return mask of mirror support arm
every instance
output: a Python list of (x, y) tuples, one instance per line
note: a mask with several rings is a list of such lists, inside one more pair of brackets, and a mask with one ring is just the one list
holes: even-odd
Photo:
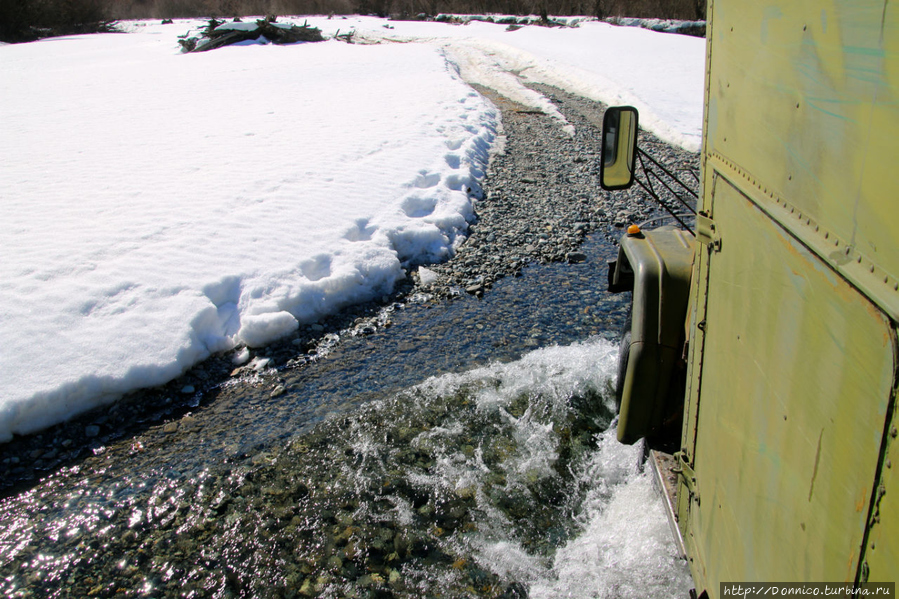
[[(638, 147), (637, 151), (641, 157), (645, 157), (647, 159), (660, 169), (667, 175), (676, 182), (685, 190), (695, 198), (698, 199), (698, 194), (683, 182), (674, 174), (644, 151)], [(687, 207), (695, 213), (688, 205)]]
[(644, 157), (657, 166), (664, 172), (694, 196), (698, 198), (697, 194), (688, 187), (666, 168), (663, 166), (641, 149), (635, 148), (640, 161), (640, 165), (646, 178), (646, 182), (642, 181), (635, 175), (633, 180), (638, 184), (661, 206), (688, 232), (695, 237), (695, 233), (660, 197), (653, 188), (651, 175), (655, 176), (664, 187), (693, 214), (697, 212), (685, 201), (663, 180), (661, 176), (646, 167)]
[(696, 211), (666, 183), (664, 179), (654, 171), (647, 170), (644, 165), (644, 170), (649, 180), (650, 175), (655, 177), (661, 185), (665, 187), (668, 191), (672, 195), (692, 214), (695, 215)]
[(656, 196), (652, 192), (643, 182), (636, 178), (635, 181), (648, 193), (653, 196), (660, 205), (683, 227), (687, 231), (695, 237), (695, 232), (670, 208)]

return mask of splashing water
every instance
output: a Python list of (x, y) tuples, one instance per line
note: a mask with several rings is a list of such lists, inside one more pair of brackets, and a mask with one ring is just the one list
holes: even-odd
[(253, 459), (222, 471), (206, 470), (184, 482), (175, 471), (145, 478), (145, 494), (123, 485), (92, 496), (89, 481), (64, 504), (41, 509), (38, 496), (3, 505), (4, 521), (12, 524), (0, 536), (0, 590), (10, 596), (51, 596), (123, 593), (127, 596), (181, 596), (464, 597), (661, 597), (685, 595), (691, 584), (685, 566), (677, 559), (660, 500), (647, 477), (638, 473), (639, 449), (618, 444), (608, 427), (614, 418), (611, 386), (617, 350), (607, 341), (596, 339), (577, 344), (534, 351), (515, 362), (432, 378), (402, 392), (327, 421), (281, 448), (270, 448)]

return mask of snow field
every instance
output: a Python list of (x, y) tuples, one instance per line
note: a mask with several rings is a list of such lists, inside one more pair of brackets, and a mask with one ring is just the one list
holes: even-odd
[(461, 82), (437, 49), (427, 45), (352, 46), (340, 43), (226, 48), (208, 53), (181, 56), (173, 47), (174, 37), (137, 34), (62, 38), (4, 48), (0, 60), (0, 129), (0, 203), (4, 210), (0, 247), (6, 259), (0, 265), (0, 330), (6, 342), (0, 361), (0, 440), (48, 426), (133, 389), (165, 383), (210, 354), (239, 344), (263, 345), (341, 307), (388, 293), (405, 274), (402, 263), (446, 259), (472, 215), (466, 189), (477, 187), (497, 121), (496, 110)]
[(532, 26), (510, 31), (503, 25), (473, 21), (465, 25), (448, 25), (431, 22), (390, 22), (391, 29), (386, 29), (382, 20), (365, 17), (357, 17), (344, 20), (310, 19), (310, 23), (329, 33), (354, 29), (361, 40), (430, 41), (447, 47), (450, 58), (461, 67), (464, 80), (491, 87), (512, 100), (562, 119), (547, 98), (525, 87), (523, 83), (540, 83), (558, 87), (575, 94), (611, 105), (632, 105), (640, 110), (640, 125), (664, 140), (692, 151), (700, 150), (703, 105), (705, 40), (682, 35), (665, 34), (635, 27), (617, 27), (607, 23), (588, 20), (579, 22), (577, 28), (552, 28)]

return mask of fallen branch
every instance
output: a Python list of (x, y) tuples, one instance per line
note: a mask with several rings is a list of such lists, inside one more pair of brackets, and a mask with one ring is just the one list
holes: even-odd
[(194, 37), (189, 37), (179, 40), (184, 52), (203, 52), (246, 41), (253, 41), (263, 38), (269, 43), (279, 44), (290, 44), (302, 42), (319, 42), (325, 39), (322, 35), (320, 29), (310, 26), (307, 21), (301, 26), (290, 24), (277, 24), (272, 16), (265, 19), (257, 20), (254, 27), (239, 27), (212, 19), (200, 38)]

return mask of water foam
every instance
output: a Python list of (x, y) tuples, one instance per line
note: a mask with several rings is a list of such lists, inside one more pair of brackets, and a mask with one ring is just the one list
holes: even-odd
[[(441, 540), (444, 552), (475, 563), (508, 585), (521, 585), (533, 597), (652, 597), (685, 596), (692, 585), (687, 566), (678, 558), (659, 495), (648, 476), (639, 472), (641, 448), (618, 444), (611, 423), (611, 387), (617, 362), (617, 348), (607, 341), (596, 339), (583, 343), (534, 351), (517, 361), (429, 379), (395, 402), (414, 401), (405, 408), (425, 413), (454, 402), (473, 407), (473, 412), (449, 408), (438, 424), (416, 435), (410, 446), (433, 457), (433, 463), (426, 469), (411, 468), (405, 479), (423, 493), (437, 498), (432, 507), (438, 518), (461, 500), (473, 499), (470, 530), (457, 529)], [(598, 419), (603, 431), (580, 443), (565, 439), (575, 420), (591, 410), (590, 418)], [(396, 497), (396, 519), (409, 523), (433, 509), (425, 506), (416, 513), (408, 503)], [(436, 572), (409, 564), (403, 574), (433, 583)], [(367, 478), (365, 469), (359, 469), (356, 476)]]
[(581, 533), (556, 552), (550, 575), (530, 586), (530, 597), (544, 599), (567, 597), (617, 598), (685, 597), (693, 586), (687, 565), (677, 555), (658, 489), (654, 485), (648, 472), (640, 473), (637, 466), (641, 452), (639, 448), (620, 445), (611, 430), (601, 436), (599, 451), (594, 454), (581, 475), (583, 480), (592, 485), (578, 515), (583, 527)]

